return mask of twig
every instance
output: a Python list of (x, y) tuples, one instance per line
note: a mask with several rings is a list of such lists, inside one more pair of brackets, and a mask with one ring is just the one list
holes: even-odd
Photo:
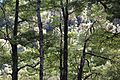
[(5, 19), (5, 11), (3, 7), (1, 5), (0, 7), (3, 13)]
[(87, 79), (94, 74), (96, 74), (96, 75), (100, 73), (90, 73), (89, 75), (85, 76), (86, 77), (82, 80), (86, 80)]
[(19, 16), (19, 17), (21, 20), (17, 22), (19, 23), (26, 22), (24, 21), (29, 22), (33, 22), (38, 23), (35, 21), (26, 19)]
[(104, 10), (109, 9), (107, 5), (105, 4), (100, 0), (99, 1), (101, 5), (102, 3), (102, 6), (106, 9)]
[(6, 39), (6, 41), (0, 48), (0, 49), (4, 47), (6, 45), (7, 41)]
[(88, 65), (88, 67), (91, 73), (91, 70), (88, 59), (84, 59), (87, 61)]

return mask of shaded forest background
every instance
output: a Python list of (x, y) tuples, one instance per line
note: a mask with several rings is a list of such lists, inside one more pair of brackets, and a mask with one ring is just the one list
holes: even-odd
[(0, 80), (58, 80), (120, 80), (120, 22), (120, 0), (0, 0)]

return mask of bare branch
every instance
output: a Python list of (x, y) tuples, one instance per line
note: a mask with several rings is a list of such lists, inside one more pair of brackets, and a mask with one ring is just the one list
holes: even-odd
[(5, 38), (5, 34), (6, 35), (4, 31), (0, 30), (0, 33), (1, 31), (4, 35)]
[(12, 73), (8, 73), (5, 71), (3, 72), (7, 75), (12, 75)]
[(105, 10), (109, 9), (107, 5), (105, 4), (100, 0), (101, 1), (99, 1), (102, 6), (103, 6)]
[(35, 68), (38, 64), (39, 66), (39, 62), (38, 61), (35, 65), (31, 65), (27, 64), (19, 68), (18, 67), (18, 71), (26, 67), (28, 67)]
[(79, 8), (75, 8), (73, 11), (69, 12), (69, 15), (73, 13), (78, 10), (79, 10)]
[(6, 39), (6, 41), (0, 48), (0, 49), (4, 47), (6, 45), (7, 41)]
[(32, 22), (37, 23), (37, 22), (33, 20), (25, 19), (19, 16), (19, 18), (22, 20), (18, 21), (18, 24), (26, 21), (27, 22)]
[(113, 61), (113, 60), (102, 56), (96, 55), (92, 53), (87, 53), (85, 54), (89, 54), (89, 55), (97, 57), (108, 60)]
[(88, 67), (91, 73), (91, 70), (88, 59), (84, 59), (87, 61), (88, 65)]
[(3, 7), (1, 5), (0, 7), (3, 13), (4, 19), (5, 17), (5, 11)]
[(94, 74), (96, 74), (96, 75), (100, 73), (91, 73), (86, 76), (85, 77), (83, 80), (87, 80), (88, 78)]

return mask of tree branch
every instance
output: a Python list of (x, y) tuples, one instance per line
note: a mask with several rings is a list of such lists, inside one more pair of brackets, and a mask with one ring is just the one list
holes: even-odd
[(113, 60), (102, 56), (96, 55), (92, 53), (87, 53), (85, 54), (89, 54), (89, 55), (97, 57), (108, 60), (113, 61)]
[(23, 18), (19, 16), (19, 18), (22, 20), (18, 21), (18, 24), (26, 21), (27, 22), (31, 22), (38, 23), (36, 21)]
[(96, 75), (100, 73), (91, 73), (86, 76), (85, 77), (83, 80), (87, 80), (88, 78), (94, 74), (96, 74)]
[(39, 66), (39, 62), (38, 61), (35, 65), (31, 65), (27, 64), (19, 68), (18, 67), (18, 71), (26, 67), (28, 67), (35, 68), (38, 64)]
[(7, 43), (7, 39), (5, 43), (3, 43), (3, 44), (0, 48), (0, 49), (4, 47)]
[(84, 59), (87, 61), (88, 65), (88, 67), (91, 73), (91, 70), (88, 59)]
[(5, 11), (3, 7), (1, 5), (0, 7), (3, 13), (4, 19), (5, 17)]
[(109, 9), (107, 5), (105, 4), (100, 0), (101, 1), (99, 1), (102, 6), (103, 6), (105, 10)]

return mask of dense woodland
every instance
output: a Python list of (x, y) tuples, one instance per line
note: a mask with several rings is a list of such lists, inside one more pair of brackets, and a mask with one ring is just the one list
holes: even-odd
[(120, 9), (120, 0), (0, 0), (0, 80), (120, 80)]

